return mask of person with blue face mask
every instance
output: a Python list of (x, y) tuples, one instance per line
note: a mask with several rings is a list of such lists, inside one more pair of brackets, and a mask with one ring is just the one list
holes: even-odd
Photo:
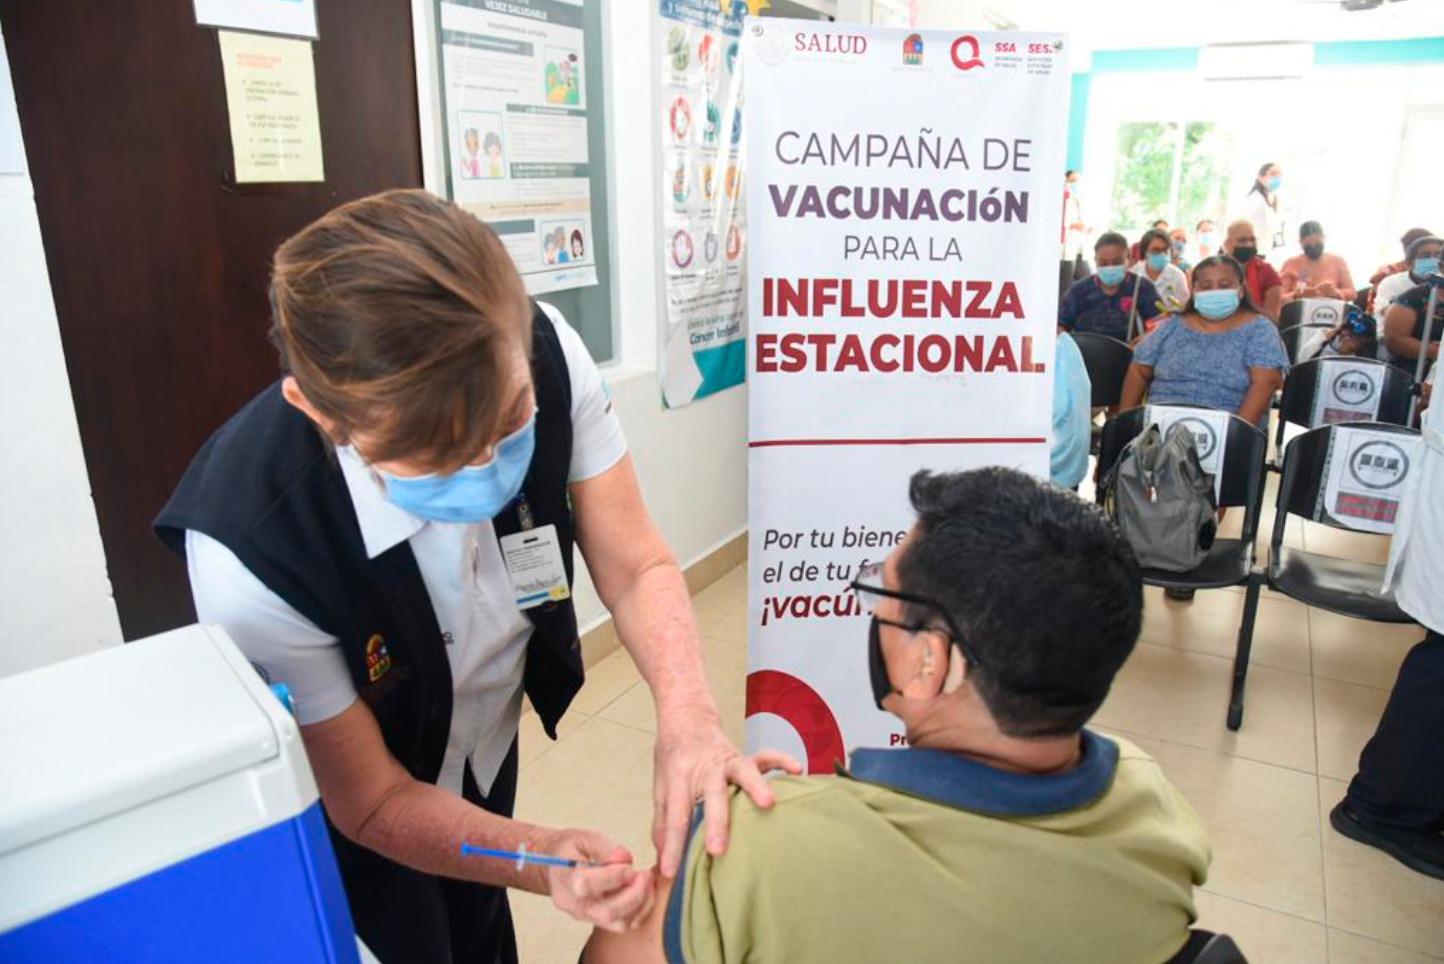
[(1250, 188), (1238, 217), (1248, 220), (1253, 226), (1259, 254), (1272, 261), (1279, 261), (1285, 255), (1288, 242), (1286, 216), (1279, 193), (1284, 181), (1282, 169), (1276, 163), (1268, 162), (1261, 166), (1253, 183)]
[[(712, 853), (727, 849), (726, 788), (732, 782), (764, 808), (775, 798), (758, 771), (726, 738), (704, 673), (699, 632), (681, 570), (647, 514), (612, 399), (580, 338), (555, 309), (531, 302), (502, 240), (479, 219), (423, 190), (402, 190), (359, 199), (322, 217), (280, 246), (273, 263), (271, 336), (281, 355), (282, 377), (230, 419), (202, 448), (156, 523), (158, 535), (186, 561), (198, 618), (223, 627), (252, 662), (291, 689), (358, 934), (382, 961), (518, 961), (507, 893), (513, 887), (548, 895), (558, 908), (584, 921), (624, 929), (650, 906), (651, 872), (634, 868), (632, 854), (597, 831), (543, 827), (512, 819), (518, 776), (520, 716), (524, 695), (551, 738), (584, 678), (577, 614), (572, 602), (574, 547), (580, 547), (621, 640), (650, 686), (657, 709), (654, 840), (663, 872), (677, 873), (695, 801), (708, 799), (706, 839)], [(585, 863), (574, 868), (462, 857), (462, 842), (486, 848), (547, 854)]]
[(1373, 295), (1373, 313), (1382, 330), (1386, 325), (1389, 309), (1398, 298), (1426, 281), (1429, 276), (1438, 270), (1444, 253), (1444, 239), (1428, 234), (1414, 238), (1405, 249), (1404, 268), (1383, 278), (1375, 287)]
[(1188, 280), (1183, 271), (1173, 263), (1174, 250), (1171, 238), (1164, 230), (1154, 229), (1145, 233), (1138, 244), (1142, 257), (1133, 266), (1132, 271), (1150, 281), (1160, 294), (1159, 313), (1170, 313), (1178, 311), (1187, 303), (1189, 296)]
[(1193, 295), (1184, 309), (1156, 328), (1137, 347), (1123, 389), (1121, 405), (1126, 409), (1148, 402), (1196, 404), (1233, 413), (1265, 429), (1273, 394), (1281, 387), (1289, 362), (1275, 325), (1257, 309), (1247, 291), (1243, 267), (1225, 255), (1202, 260), (1193, 270)]
[(1147, 324), (1163, 316), (1166, 311), (1159, 307), (1160, 296), (1153, 283), (1141, 275), (1130, 275), (1127, 267), (1128, 243), (1122, 235), (1115, 232), (1106, 232), (1095, 241), (1096, 274), (1073, 283), (1065, 293), (1059, 307), (1059, 327), (1062, 331), (1101, 334), (1127, 341), (1137, 336)]

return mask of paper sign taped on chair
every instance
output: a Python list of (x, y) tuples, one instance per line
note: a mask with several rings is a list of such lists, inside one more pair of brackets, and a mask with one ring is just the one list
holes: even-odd
[(1342, 426), (1334, 431), (1327, 462), (1327, 483), (1323, 490), (1324, 503), (1318, 517), (1327, 516), (1352, 530), (1387, 535), (1392, 535), (1410, 471), (1418, 462), (1419, 438), (1413, 435)]

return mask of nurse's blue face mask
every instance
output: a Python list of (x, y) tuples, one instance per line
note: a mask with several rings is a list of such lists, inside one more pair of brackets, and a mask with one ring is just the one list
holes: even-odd
[(387, 500), (418, 517), (440, 522), (478, 523), (495, 518), (518, 496), (530, 467), (535, 448), (536, 415), (534, 410), (526, 424), (494, 445), (493, 457), (484, 464), (467, 466), (448, 475), (398, 476), (376, 469), (384, 482)]

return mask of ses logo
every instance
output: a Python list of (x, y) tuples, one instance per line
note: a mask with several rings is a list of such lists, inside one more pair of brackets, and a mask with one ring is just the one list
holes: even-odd
[(956, 68), (963, 71), (967, 71), (986, 66), (981, 58), (981, 49), (978, 39), (972, 35), (962, 35), (954, 40), (950, 49), (951, 60)]
[(905, 38), (903, 44), (903, 63), (907, 66), (922, 66), (924, 56), (924, 43), (919, 33), (912, 33)]
[(1366, 373), (1357, 369), (1349, 369), (1337, 374), (1331, 386), (1331, 393), (1337, 401), (1343, 404), (1356, 407), (1372, 401), (1376, 391), (1375, 381)]
[(1175, 424), (1184, 425), (1194, 436), (1200, 462), (1206, 462), (1214, 454), (1218, 447), (1218, 439), (1214, 426), (1205, 420), (1192, 417), (1185, 417), (1177, 420)]
[(1349, 473), (1357, 483), (1371, 490), (1386, 490), (1396, 487), (1407, 477), (1410, 461), (1408, 455), (1402, 447), (1391, 442), (1381, 441), (1371, 441), (1361, 446), (1355, 451), (1348, 467)]

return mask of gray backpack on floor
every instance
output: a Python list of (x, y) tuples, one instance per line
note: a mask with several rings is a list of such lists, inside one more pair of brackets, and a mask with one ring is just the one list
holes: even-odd
[(1217, 511), (1213, 476), (1201, 467), (1195, 438), (1185, 425), (1174, 424), (1165, 438), (1157, 424), (1150, 426), (1126, 446), (1104, 484), (1106, 508), (1133, 549), (1140, 566), (1174, 572), (1192, 571), (1205, 559), (1217, 533)]

